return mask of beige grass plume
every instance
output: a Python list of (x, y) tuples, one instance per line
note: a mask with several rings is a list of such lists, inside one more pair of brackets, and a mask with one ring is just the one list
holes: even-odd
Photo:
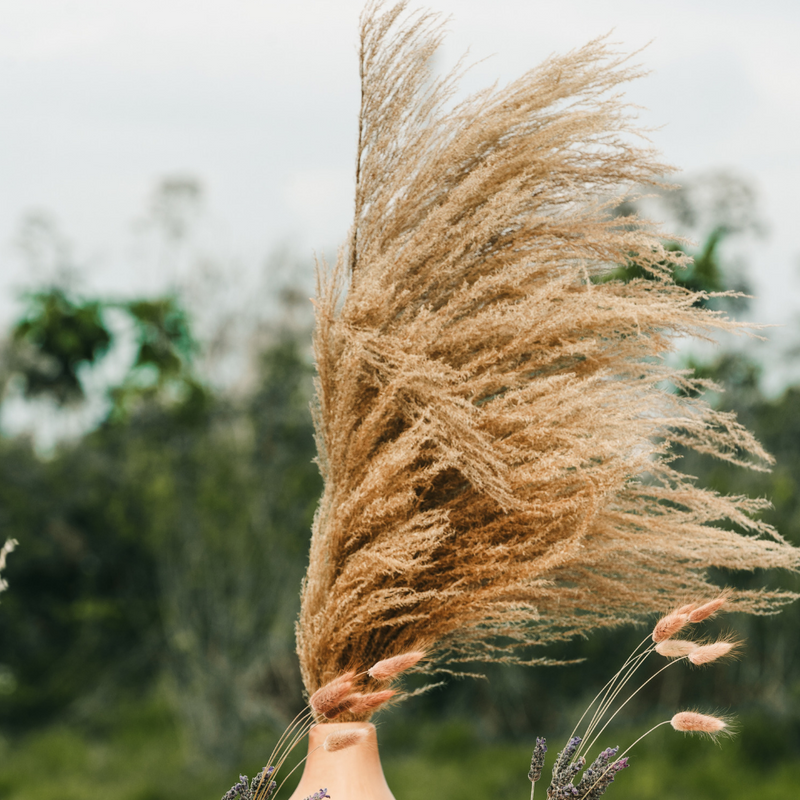
[[(771, 459), (732, 415), (712, 410), (698, 395), (708, 386), (664, 359), (683, 335), (709, 336), (736, 326), (671, 280), (671, 265), (686, 258), (664, 250), (659, 231), (647, 222), (613, 214), (634, 186), (653, 184), (668, 170), (636, 136), (635, 119), (619, 97), (620, 86), (640, 74), (602, 40), (546, 62), (504, 88), (491, 88), (453, 105), (457, 75), (434, 81), (428, 71), (442, 34), (436, 18), (426, 12), (408, 18), (403, 4), (368, 6), (362, 18), (360, 57), (361, 92), (353, 228), (335, 267), (320, 271), (314, 344), (318, 376), (315, 420), (324, 491), (316, 516), (296, 638), (303, 676), (309, 694), (347, 669), (365, 670), (378, 659), (421, 649), (429, 656), (416, 670), (467, 660), (529, 657), (524, 648), (637, 619), (679, 597), (715, 596), (720, 591), (706, 577), (706, 568), (798, 568), (798, 553), (753, 516), (765, 502), (702, 490), (672, 462), (676, 445), (763, 470)], [(791, 595), (732, 591), (726, 597), (731, 610), (772, 611)], [(650, 277), (626, 282), (607, 280), (616, 266), (635, 263)]]
[(651, 636), (653, 642), (658, 643), (668, 640), (686, 626), (689, 622), (689, 613), (684, 613), (679, 609), (660, 618), (654, 627)]
[(690, 623), (697, 623), (706, 620), (714, 615), (725, 605), (727, 601), (726, 597), (721, 596), (698, 607), (688, 612), (688, 619)]
[(371, 714), (378, 709), (383, 706), (398, 693), (394, 690), (389, 689), (366, 694), (356, 693), (352, 696), (352, 705), (348, 710), (353, 716), (358, 717)]

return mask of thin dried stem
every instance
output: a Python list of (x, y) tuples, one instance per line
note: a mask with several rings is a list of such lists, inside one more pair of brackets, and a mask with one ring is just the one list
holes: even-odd
[(647, 736), (658, 728), (662, 726), (670, 723), (670, 720), (664, 720), (654, 726), (638, 738), (621, 754), (620, 758), (624, 757), (630, 752), (633, 747), (641, 741)]
[(616, 710), (597, 734), (587, 748), (590, 749), (612, 721), (617, 715), (640, 691), (665, 670), (686, 659), (676, 659), (660, 669), (641, 684)]
[(270, 755), (267, 766), (274, 765), (276, 757), (284, 743), (293, 732), (298, 725), (305, 725), (307, 718), (313, 715), (312, 709), (307, 708), (298, 713), (283, 732)]
[(590, 721), (587, 731), (583, 736), (583, 740), (585, 740), (596, 719), (597, 714), (606, 702), (608, 694), (621, 674), (637, 656), (638, 652), (642, 646), (646, 644), (650, 637), (648, 635), (637, 645), (617, 672), (598, 693), (580, 717), (568, 738), (569, 741), (574, 737), (582, 721), (593, 707), (600, 699), (600, 704), (598, 708)]
[[(312, 750), (298, 762), (298, 763), (286, 776), (278, 786), (276, 790), (273, 794), (276, 796), (279, 794), (280, 790), (285, 783), (288, 779), (299, 767), (303, 765), (310, 756), (315, 752), (323, 746), (319, 745)], [(277, 767), (275, 771), (277, 773)]]
[(610, 692), (593, 717), (582, 739), (582, 743), (575, 755), (577, 757), (583, 752), (588, 752), (590, 745), (585, 744), (605, 715), (624, 687), (642, 664), (653, 651), (653, 647), (648, 647), (646, 651), (640, 654), (630, 665), (625, 675), (618, 685)]

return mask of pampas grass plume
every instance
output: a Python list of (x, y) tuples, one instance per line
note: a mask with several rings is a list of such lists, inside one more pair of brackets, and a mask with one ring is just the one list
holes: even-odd
[[(308, 694), (353, 665), (381, 682), (414, 665), (409, 654), (425, 643), (430, 665), (530, 659), (525, 649), (645, 616), (672, 598), (717, 596), (706, 569), (800, 569), (800, 553), (755, 516), (764, 502), (705, 490), (675, 468), (671, 454), (676, 445), (755, 469), (766, 469), (773, 459), (740, 423), (702, 399), (705, 382), (670, 364), (669, 353), (686, 334), (705, 338), (743, 326), (701, 303), (702, 296), (674, 283), (672, 272), (688, 258), (663, 246), (668, 234), (645, 220), (617, 214), (634, 186), (649, 192), (671, 170), (646, 146), (636, 145), (636, 112), (622, 100), (621, 87), (643, 72), (602, 39), (547, 61), (501, 89), (486, 89), (456, 103), (458, 71), (437, 79), (430, 70), (444, 33), (434, 13), (406, 14), (407, 3), (370, 2), (362, 15), (359, 52), (361, 102), (358, 114), (353, 225), (335, 266), (319, 269), (314, 344), (317, 374), (314, 419), (324, 491), (316, 512), (297, 628), (297, 651)], [(794, 597), (790, 592), (733, 590), (727, 594), (737, 611), (768, 613)], [(716, 602), (662, 619), (653, 635), (656, 643), (672, 637), (685, 623), (720, 607)], [(617, 268), (634, 267), (643, 277), (620, 281)]]
[(666, 658), (674, 659), (681, 658), (688, 656), (698, 649), (699, 645), (694, 642), (683, 640), (666, 639), (657, 643), (655, 647), (656, 652)]
[(366, 738), (368, 731), (365, 727), (360, 729), (339, 731), (329, 734), (326, 738), (323, 746), (326, 751), (330, 752), (334, 752), (351, 747), (360, 743)]
[(718, 735), (728, 727), (726, 721), (720, 718), (691, 711), (684, 711), (674, 715), (670, 721), (670, 723), (675, 730), (682, 732), (694, 732), (703, 733), (713, 736)]
[(379, 661), (368, 670), (368, 675), (375, 680), (380, 681), (388, 681), (392, 679), (416, 665), (425, 655), (424, 651), (412, 651)]

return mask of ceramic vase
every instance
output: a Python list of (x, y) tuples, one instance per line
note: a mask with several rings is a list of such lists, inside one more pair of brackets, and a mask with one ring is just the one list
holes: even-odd
[[(375, 726), (370, 723), (351, 722), (319, 724), (312, 728), (308, 736), (308, 755), (299, 784), (288, 800), (304, 800), (324, 788), (333, 800), (395, 800), (384, 777), (380, 760)], [(369, 733), (359, 744), (334, 752), (327, 752), (323, 746), (326, 737), (332, 732), (365, 728)]]

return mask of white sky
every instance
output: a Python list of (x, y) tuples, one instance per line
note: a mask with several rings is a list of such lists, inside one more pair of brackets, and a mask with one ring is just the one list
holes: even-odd
[[(86, 288), (104, 292), (148, 292), (163, 288), (166, 278), (130, 259), (131, 227), (160, 176), (178, 173), (197, 175), (209, 191), (209, 226), (219, 250), (243, 263), (255, 263), (286, 241), (301, 255), (336, 249), (350, 221), (357, 85), (355, 48), (359, 0), (2, 0), (0, 20), (0, 325), (8, 324), (13, 290), (25, 283), (11, 245), (23, 212), (42, 208), (53, 212), (87, 264)], [(800, 3), (789, 0), (672, 0), (662, 2), (622, 0), (428, 0), (428, 7), (453, 16), (441, 63), (444, 69), (469, 47), (471, 59), (490, 57), (471, 72), (467, 89), (514, 78), (553, 52), (563, 52), (609, 31), (626, 51), (651, 43), (639, 59), (654, 72), (630, 88), (629, 99), (646, 107), (640, 119), (646, 126), (664, 126), (652, 137), (667, 160), (690, 172), (728, 167), (755, 182), (771, 235), (749, 251), (750, 273), (760, 299), (752, 314), (765, 323), (786, 321), (800, 306), (797, 194), (800, 183)]]

